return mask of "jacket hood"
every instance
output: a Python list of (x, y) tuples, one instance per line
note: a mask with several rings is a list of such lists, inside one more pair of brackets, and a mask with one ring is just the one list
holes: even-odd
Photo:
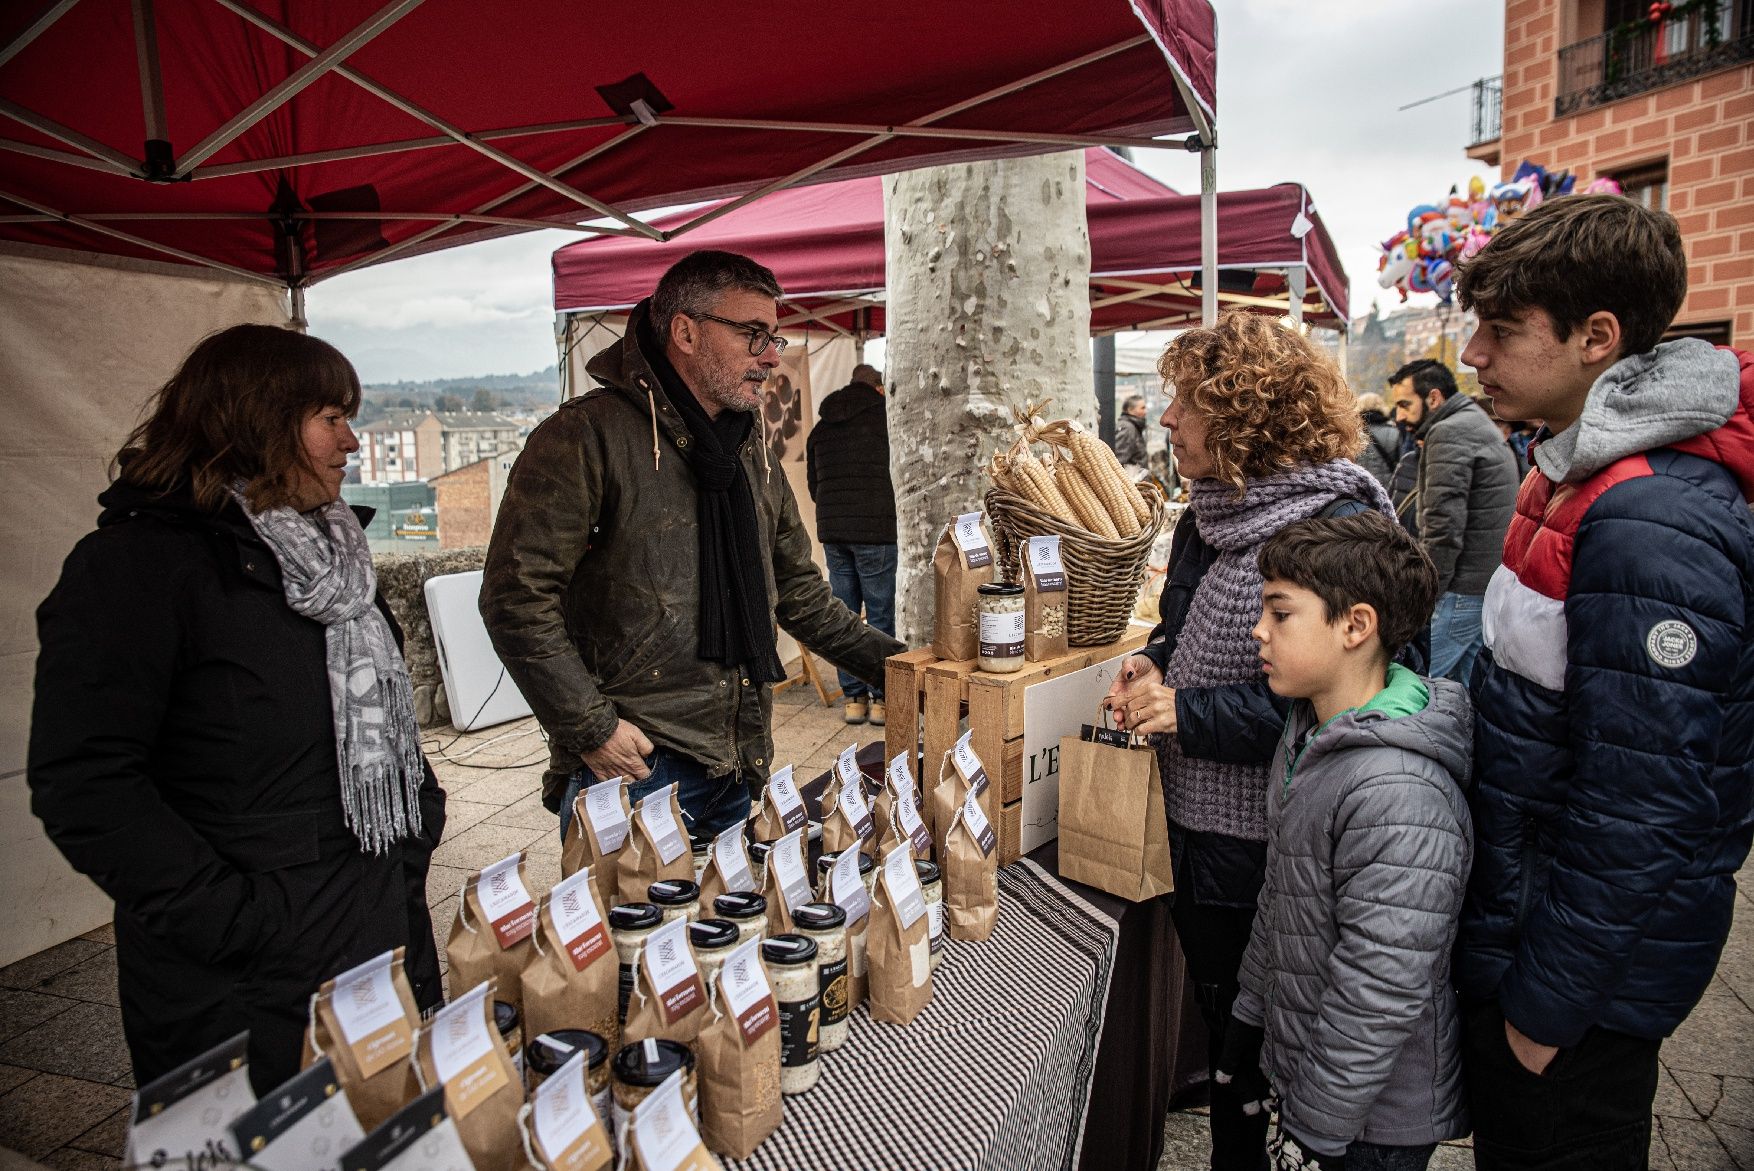
[(883, 412), (886, 406), (884, 396), (875, 388), (863, 382), (853, 382), (830, 394), (822, 401), (819, 412), (821, 421), (828, 423), (843, 423), (869, 411)]
[(1692, 338), (1661, 344), (1651, 351), (1621, 359), (1601, 375), (1589, 391), (1583, 412), (1576, 423), (1533, 447), (1535, 463), (1550, 480), (1574, 483), (1583, 481), (1620, 458), (1669, 446), (1719, 462), (1736, 476), (1747, 496), (1754, 498), (1754, 375), (1749, 356)]
[[(1463, 685), (1444, 678), (1423, 678), (1397, 664), (1390, 664), (1388, 686), (1364, 706), (1341, 714), (1316, 736), (1308, 751), (1310, 757), (1338, 750), (1365, 747), (1387, 747), (1411, 752), (1431, 759), (1465, 789), (1470, 778), (1473, 752), (1473, 722), (1471, 705)], [(1305, 726), (1313, 721), (1313, 711), (1307, 703), (1299, 703), (1292, 718)], [(1419, 689), (1427, 695), (1421, 706), (1417, 699)], [(1308, 763), (1299, 761), (1299, 772)]]

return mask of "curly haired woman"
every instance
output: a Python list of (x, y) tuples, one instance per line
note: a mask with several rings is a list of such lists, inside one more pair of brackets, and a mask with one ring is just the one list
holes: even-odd
[[(1190, 485), (1190, 518), (1176, 530), (1160, 605), (1161, 620), (1144, 649), (1130, 658), (1106, 700), (1122, 727), (1156, 736), (1175, 868), (1172, 916), (1210, 1035), (1209, 1059), (1215, 1070), (1231, 1020), (1241, 958), (1248, 942), (1266, 857), (1265, 796), (1272, 756), (1285, 724), (1288, 705), (1268, 689), (1250, 630), (1260, 616), (1262, 582), (1255, 559), (1260, 546), (1287, 524), (1313, 516), (1342, 516), (1374, 509), (1393, 517), (1381, 483), (1352, 459), (1364, 443), (1356, 400), (1334, 363), (1300, 334), (1269, 318), (1237, 312), (1225, 315), (1215, 327), (1188, 330), (1168, 344), (1157, 366), (1172, 397), (1160, 421), (1169, 431), (1178, 469)], [(1211, 1109), (1214, 1171), (1254, 1171), (1265, 1166), (1267, 1115), (1233, 1083), (1213, 1083)]]

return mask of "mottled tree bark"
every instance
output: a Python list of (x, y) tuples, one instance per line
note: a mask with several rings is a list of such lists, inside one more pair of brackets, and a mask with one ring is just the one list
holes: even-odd
[(980, 469), (996, 448), (1013, 442), (1011, 407), (1027, 400), (1052, 399), (1051, 417), (1072, 417), (1093, 428), (1096, 411), (1089, 344), (1089, 243), (1085, 209), (1085, 169), (1082, 152), (930, 168), (885, 177), (888, 419), (898, 525), (897, 625), (899, 638), (916, 647), (929, 640), (933, 617), (932, 548), (950, 516), (979, 509), (987, 484)]

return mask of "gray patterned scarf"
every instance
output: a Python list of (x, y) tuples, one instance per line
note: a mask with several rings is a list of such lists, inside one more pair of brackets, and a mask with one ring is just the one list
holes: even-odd
[[(1213, 479), (1195, 480), (1190, 487), (1190, 508), (1202, 539), (1220, 552), (1190, 599), (1188, 617), (1166, 668), (1164, 683), (1173, 688), (1197, 688), (1258, 681), (1262, 678), (1257, 645), (1250, 632), (1261, 615), (1262, 580), (1256, 560), (1260, 545), (1288, 524), (1316, 515), (1338, 498), (1356, 499), (1394, 517), (1386, 492), (1370, 472), (1350, 460), (1336, 460), (1250, 481), (1239, 500), (1232, 485)], [(1188, 828), (1256, 841), (1266, 840), (1265, 798), (1268, 768), (1183, 756), (1176, 735), (1159, 737), (1159, 758), (1169, 818)]]
[(397, 841), (422, 832), (418, 795), (424, 775), (410, 681), (391, 629), (375, 606), (377, 583), (367, 541), (355, 513), (338, 499), (307, 515), (285, 506), (254, 513), (236, 486), (232, 492), (253, 527), (273, 553), (281, 569), (287, 603), (292, 610), (325, 626), (326, 656), (342, 800), (346, 823), (367, 850), (377, 855)]

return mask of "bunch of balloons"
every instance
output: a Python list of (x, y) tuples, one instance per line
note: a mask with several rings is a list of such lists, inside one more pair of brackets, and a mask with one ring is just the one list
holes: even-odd
[[(1443, 203), (1417, 205), (1409, 211), (1405, 228), (1383, 242), (1379, 268), (1379, 286), (1398, 290), (1404, 302), (1410, 293), (1434, 293), (1445, 305), (1452, 300), (1455, 263), (1473, 255), (1488, 242), (1496, 229), (1549, 198), (1573, 192), (1575, 179), (1568, 170), (1553, 175), (1537, 164), (1524, 160), (1511, 179), (1488, 188), (1479, 176), (1469, 179), (1465, 196), (1454, 186)], [(1620, 184), (1609, 178), (1597, 178), (1584, 189), (1589, 193), (1620, 193)]]

